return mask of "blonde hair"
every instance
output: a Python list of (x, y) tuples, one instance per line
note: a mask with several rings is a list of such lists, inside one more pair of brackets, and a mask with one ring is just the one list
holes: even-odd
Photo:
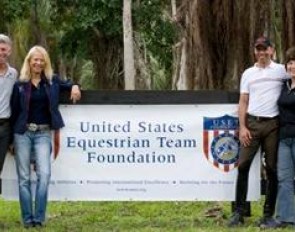
[(22, 67), (20, 73), (19, 81), (26, 82), (30, 80), (31, 80), (30, 61), (33, 55), (38, 52), (42, 54), (45, 62), (44, 71), (43, 71), (45, 75), (47, 80), (51, 81), (53, 73), (50, 58), (47, 51), (43, 47), (39, 46), (36, 46), (32, 47), (26, 56)]

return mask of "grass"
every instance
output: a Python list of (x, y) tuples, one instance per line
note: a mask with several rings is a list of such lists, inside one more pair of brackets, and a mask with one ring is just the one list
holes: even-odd
[[(262, 210), (261, 202), (252, 203), (252, 217), (246, 219), (246, 224), (242, 227), (230, 229), (225, 226), (231, 213), (231, 207), (230, 203), (203, 202), (49, 202), (47, 213), (48, 219), (45, 227), (40, 229), (29, 229), (29, 231), (80, 232), (80, 231), (117, 232), (130, 232), (134, 231), (147, 232), (176, 232), (180, 231), (195, 232), (226, 232), (230, 231), (235, 232), (249, 232), (262, 231), (254, 226), (255, 222), (261, 214)], [(7, 231), (11, 232), (18, 231), (28, 231), (28, 229), (24, 229), (20, 221), (19, 203), (15, 201), (5, 201), (0, 198), (0, 231)], [(276, 230), (266, 230), (269, 231), (294, 231), (294, 229), (278, 229)], [(207, 214), (209, 209), (215, 209), (213, 214), (210, 218)]]

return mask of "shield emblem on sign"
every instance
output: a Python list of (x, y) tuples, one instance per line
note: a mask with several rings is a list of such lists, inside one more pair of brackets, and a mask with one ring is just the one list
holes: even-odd
[(238, 166), (240, 142), (238, 136), (238, 129), (239, 125), (237, 117), (226, 115), (223, 116), (214, 118), (206, 117), (203, 118), (203, 148), (204, 154), (206, 158), (212, 165), (221, 170), (225, 172), (229, 172)]

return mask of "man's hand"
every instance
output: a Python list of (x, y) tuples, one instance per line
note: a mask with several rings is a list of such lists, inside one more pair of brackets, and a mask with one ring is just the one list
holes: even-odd
[(241, 127), (239, 133), (239, 137), (240, 141), (244, 147), (245, 147), (249, 146), (252, 138), (250, 131), (249, 132), (248, 128), (244, 127)]

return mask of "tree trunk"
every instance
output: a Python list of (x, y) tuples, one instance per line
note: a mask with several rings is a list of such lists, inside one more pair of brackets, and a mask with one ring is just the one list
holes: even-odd
[[(272, 28), (270, 23), (271, 13), (271, 0), (243, 0), (239, 1), (231, 0), (226, 1), (222, 0), (187, 0), (184, 7), (179, 8), (181, 18), (185, 19), (183, 25), (186, 49), (181, 50), (186, 53), (186, 73), (185, 77), (186, 81), (181, 81), (184, 85), (176, 85), (176, 89), (181, 89), (186, 85), (185, 89), (238, 89), (241, 73), (248, 67), (254, 63), (254, 59), (253, 54), (254, 48), (253, 44), (256, 37), (263, 35), (271, 36)], [(173, 80), (180, 79), (181, 71), (178, 77)]]
[(294, 0), (284, 0), (286, 1), (282, 1), (282, 20), (284, 23), (282, 34), (283, 39), (282, 40), (282, 47), (284, 52), (289, 48), (293, 46), (295, 46), (295, 4)]
[[(186, 38), (183, 38), (180, 44), (179, 43), (180, 47), (178, 48), (180, 51), (179, 62), (180, 60), (179, 70), (176, 70), (179, 76), (176, 81), (175, 84), (175, 89), (180, 90), (186, 90), (190, 88), (186, 73), (187, 73), (187, 42)], [(178, 59), (178, 57), (175, 58)]]
[(171, 0), (171, 8), (172, 18), (176, 17), (177, 11), (177, 9), (176, 0)]
[(133, 34), (132, 23), (131, 10), (132, 0), (124, 0), (123, 3), (123, 24), (124, 44), (124, 70), (125, 90), (134, 90), (135, 88), (135, 69), (134, 60), (133, 39)]
[(124, 83), (122, 75), (122, 48), (118, 41), (114, 39), (107, 38), (103, 35), (98, 35), (96, 32), (96, 37), (94, 38), (92, 43), (90, 44), (91, 48), (91, 58), (94, 65), (94, 89), (111, 89), (113, 90), (124, 89)]
[(135, 33), (135, 37), (134, 42), (135, 40), (134, 47), (134, 55), (136, 62), (135, 61), (136, 75), (135, 86), (137, 90), (150, 90), (151, 88), (151, 75), (148, 69), (149, 65), (147, 61), (147, 53), (144, 38), (141, 37), (140, 33)]

